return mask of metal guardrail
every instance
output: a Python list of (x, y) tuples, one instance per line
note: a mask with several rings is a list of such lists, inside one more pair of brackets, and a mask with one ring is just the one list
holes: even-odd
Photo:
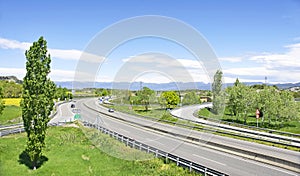
[(5, 125), (0, 125), (0, 130), (10, 128), (16, 127), (23, 126), (23, 123), (19, 123), (15, 124)]
[(300, 138), (300, 134), (292, 133), (281, 131), (264, 128), (261, 128), (259, 127), (246, 125), (233, 122), (223, 121), (218, 120), (202, 116), (199, 117), (204, 118), (209, 121), (216, 122), (221, 122), (222, 124), (226, 124), (230, 126), (242, 127), (242, 128), (254, 130), (258, 131), (258, 130), (269, 133), (274, 134), (285, 135), (291, 137), (295, 137)]
[(193, 171), (202, 173), (206, 175), (217, 176), (227, 176), (227, 174), (217, 171), (194, 162), (178, 156), (164, 151), (154, 147), (148, 145), (128, 137), (111, 130), (110, 130), (99, 125), (94, 124), (87, 122), (84, 121), (83, 124), (88, 127), (94, 128), (100, 131), (105, 134), (107, 134), (123, 143), (132, 148), (147, 152), (147, 153), (151, 153), (155, 155), (155, 157), (159, 157), (163, 158), (167, 161), (169, 160), (175, 162), (177, 166), (181, 166), (185, 168), (188, 168), (190, 172)]
[[(16, 128), (5, 130), (0, 131), (0, 137), (6, 136), (12, 134), (21, 133), (25, 132), (25, 128), (23, 127), (19, 128)], [(56, 123), (49, 123), (48, 126), (60, 126), (66, 124), (66, 122), (60, 122)]]

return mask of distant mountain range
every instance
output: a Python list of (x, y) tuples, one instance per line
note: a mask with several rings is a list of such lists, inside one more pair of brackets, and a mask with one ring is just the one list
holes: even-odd
[[(207, 90), (211, 90), (211, 84), (200, 82), (185, 82), (187, 83), (181, 82), (177, 83), (173, 82), (167, 83), (147, 83), (135, 82), (131, 83), (119, 82), (103, 82), (87, 83), (83, 83), (75, 82), (74, 84), (77, 89), (88, 88), (101, 88), (110, 89), (112, 88), (117, 89), (121, 89), (138, 90), (142, 87), (147, 87), (153, 90), (159, 91), (170, 90), (183, 90), (194, 89)], [(292, 83), (272, 84), (269, 85), (275, 85), (280, 89), (287, 89), (293, 87), (298, 87), (300, 86), (300, 82), (296, 83)], [(58, 86), (65, 87), (71, 89), (73, 88), (73, 82), (72, 82), (66, 81), (68, 82), (55, 82)], [(247, 82), (244, 84), (248, 85), (263, 84), (263, 82)], [(228, 83), (224, 86), (228, 87), (233, 85), (233, 83)]]
[(0, 76), (0, 81), (6, 81), (13, 82), (21, 84), (23, 82), (20, 80), (15, 76)]
[[(93, 82), (84, 83), (78, 82), (67, 81), (63, 82), (55, 82), (57, 86), (65, 87), (69, 89), (72, 89), (74, 84), (76, 89), (89, 88), (101, 88), (110, 89), (112, 88), (117, 89), (138, 90), (142, 87), (147, 87), (153, 90), (159, 91), (172, 90), (183, 90), (194, 89), (207, 90), (211, 90), (211, 84), (200, 82), (181, 82), (177, 83), (173, 82), (167, 83), (147, 83), (135, 82), (131, 83), (119, 82), (99, 82), (91, 83)], [(290, 83), (272, 84), (269, 85), (275, 85), (280, 89), (286, 89), (294, 87), (300, 87), (300, 82), (296, 83)], [(0, 80), (8, 81), (12, 81), (18, 83), (22, 83), (21, 79), (20, 81), (16, 76), (0, 76)], [(263, 82), (247, 82), (244, 84), (248, 85), (263, 84)], [(228, 83), (224, 86), (228, 87), (233, 85), (233, 83)]]

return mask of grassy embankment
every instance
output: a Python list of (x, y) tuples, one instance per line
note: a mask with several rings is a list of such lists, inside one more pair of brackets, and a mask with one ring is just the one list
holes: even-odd
[(21, 98), (5, 98), (3, 99), (5, 103), (5, 107), (1, 115), (0, 116), (0, 124), (2, 125), (7, 124), (20, 123), (22, 121), (21, 118), (21, 109), (20, 104)]
[[(30, 164), (27, 157), (23, 152), (26, 141), (26, 133), (12, 135), (0, 138), (0, 171), (1, 175), (74, 175), (105, 175), (109, 176), (120, 175), (196, 175), (195, 173), (191, 173), (183, 168), (177, 167), (175, 163), (166, 164), (163, 160), (155, 158), (153, 156), (125, 146), (125, 144), (119, 142), (104, 134), (96, 132), (94, 129), (67, 127), (50, 127), (47, 132), (46, 145), (41, 162), (40, 167), (35, 171), (30, 169)], [(117, 157), (113, 157), (107, 154), (108, 149), (113, 155), (118, 154), (121, 158), (125, 152), (130, 156), (144, 156), (149, 158), (149, 160), (139, 161), (132, 161), (121, 159)]]
[[(300, 121), (298, 120), (289, 121), (281, 123), (277, 122), (271, 122), (271, 124), (268, 124), (267, 122), (267, 118), (265, 123), (262, 123), (261, 118), (260, 118), (258, 122), (258, 126), (263, 128), (267, 128), (277, 130), (293, 133), (298, 134), (300, 134)], [(237, 119), (236, 116), (231, 115), (226, 108), (224, 115), (219, 119), (219, 116), (214, 115), (214, 114), (205, 108), (203, 109), (201, 109), (198, 113), (198, 115), (202, 117), (216, 119), (220, 120), (229, 122), (233, 122), (241, 124), (244, 124), (244, 119), (240, 117), (240, 118)], [(248, 117), (245, 125), (252, 126), (256, 126), (256, 119), (254, 115), (248, 115)]]

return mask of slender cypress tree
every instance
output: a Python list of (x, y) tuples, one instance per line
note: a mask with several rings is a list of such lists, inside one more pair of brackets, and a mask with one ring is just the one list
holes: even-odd
[(28, 138), (27, 143), (26, 152), (30, 157), (32, 164), (32, 168), (35, 170), (40, 158), (42, 154), (42, 150), (45, 146), (45, 141), (47, 125), (54, 104), (53, 99), (55, 89), (55, 85), (47, 76), (50, 72), (50, 65), (51, 59), (49, 54), (47, 54), (47, 42), (41, 36), (38, 41), (33, 43), (29, 50), (25, 51), (26, 60), (27, 58), (26, 67), (27, 73), (23, 80), (23, 90), (22, 95), (23, 99), (21, 104), (22, 108), (22, 117), (24, 124), (25, 130)]
[(225, 99), (223, 90), (222, 89), (222, 74), (223, 74), (221, 70), (219, 70), (215, 73), (214, 77), (214, 81), (212, 85), (213, 101), (213, 105), (212, 109), (214, 113), (219, 114), (224, 111), (225, 106), (225, 102), (224, 99)]

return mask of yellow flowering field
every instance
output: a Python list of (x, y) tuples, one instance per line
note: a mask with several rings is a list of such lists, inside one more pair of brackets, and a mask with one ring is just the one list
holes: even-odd
[(5, 106), (15, 105), (16, 106), (20, 106), (21, 98), (3, 98), (3, 99), (5, 102)]

